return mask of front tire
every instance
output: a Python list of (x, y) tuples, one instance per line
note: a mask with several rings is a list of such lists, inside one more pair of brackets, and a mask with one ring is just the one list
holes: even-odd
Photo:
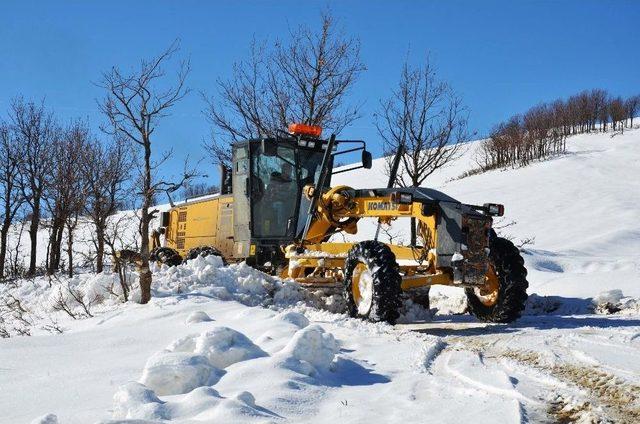
[(399, 309), (401, 305), (401, 278), (395, 256), (388, 246), (376, 241), (365, 241), (354, 245), (349, 252), (345, 264), (344, 295), (350, 316), (363, 318), (373, 322), (385, 321), (393, 325), (399, 316)]
[(487, 287), (493, 286), (495, 290), (474, 288), (465, 289), (470, 313), (482, 321), (500, 323), (509, 323), (518, 319), (524, 309), (528, 296), (526, 292), (528, 285), (526, 278), (527, 272), (522, 258), (518, 249), (511, 241), (496, 236), (492, 230), (490, 238), (490, 267), (487, 277)]

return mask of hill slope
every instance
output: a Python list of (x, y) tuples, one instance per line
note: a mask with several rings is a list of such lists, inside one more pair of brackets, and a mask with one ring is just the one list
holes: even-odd
[[(61, 282), (43, 280), (23, 281), (14, 289), (1, 288), (21, 301), (25, 308), (40, 311), (26, 317), (33, 321), (32, 336), (0, 339), (0, 423), (34, 422), (59, 423), (114, 422), (165, 422), (387, 422), (637, 422), (640, 417), (640, 314), (634, 299), (623, 299), (621, 293), (609, 292), (599, 300), (627, 306), (623, 315), (594, 315), (591, 298), (606, 290), (621, 289), (626, 295), (639, 296), (640, 267), (638, 247), (640, 130), (610, 138), (610, 134), (577, 136), (568, 140), (569, 154), (525, 168), (491, 172), (450, 182), (473, 164), (473, 142), (462, 159), (430, 179), (430, 185), (468, 203), (499, 202), (506, 204), (507, 215), (502, 232), (518, 240), (535, 236), (535, 245), (525, 247), (531, 291), (550, 296), (545, 298), (532, 296), (527, 315), (512, 325), (486, 325), (465, 316), (447, 314), (442, 292), (460, 300), (459, 290), (433, 293), (440, 311), (433, 321), (400, 325), (372, 324), (313, 308), (314, 301), (290, 283), (271, 278), (241, 264), (225, 267), (214, 257), (202, 258), (178, 267), (157, 269), (154, 274), (154, 297), (150, 305), (118, 304), (107, 291), (114, 275), (83, 275), (65, 283), (82, 290), (85, 295), (102, 294), (106, 300), (92, 309), (94, 318), (73, 319), (51, 309)], [(380, 159), (371, 171), (359, 171), (333, 180), (357, 187), (387, 185)], [(374, 224), (362, 224), (359, 238), (369, 238)], [(46, 333), (54, 324), (63, 334)]]

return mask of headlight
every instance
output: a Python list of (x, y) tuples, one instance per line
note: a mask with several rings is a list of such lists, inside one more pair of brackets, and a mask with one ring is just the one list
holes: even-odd
[(395, 192), (391, 194), (391, 202), (401, 204), (412, 204), (413, 200), (412, 195), (411, 193)]

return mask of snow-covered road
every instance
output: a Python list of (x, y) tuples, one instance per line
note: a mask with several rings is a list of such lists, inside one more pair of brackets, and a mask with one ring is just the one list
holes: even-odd
[[(368, 323), (305, 307), (274, 310), (200, 296), (173, 296), (156, 299), (147, 307), (130, 305), (88, 320), (70, 323), (69, 331), (62, 335), (0, 340), (0, 422), (20, 423), (48, 413), (56, 414), (61, 423), (84, 423), (110, 419), (115, 410), (117, 418), (176, 419), (182, 421), (205, 421), (216, 419), (243, 421), (363, 422), (382, 416), (386, 422), (414, 422), (428, 417), (437, 423), (473, 419), (480, 422), (549, 422), (586, 420), (637, 423), (640, 411), (640, 316), (526, 316), (516, 325), (485, 325), (465, 316), (443, 316), (432, 322), (392, 326)], [(208, 334), (222, 327), (230, 328), (247, 337), (251, 344), (231, 342), (238, 349), (256, 349), (264, 354), (236, 355), (212, 385), (213, 392), (201, 389), (185, 394), (181, 384), (193, 382), (187, 367), (165, 368), (174, 383), (167, 385), (156, 406), (133, 388), (120, 389), (130, 381), (139, 380), (153, 386), (148, 359), (186, 336)], [(336, 340), (336, 351), (324, 345), (326, 358), (316, 357), (324, 342), (300, 336), (319, 327)], [(211, 321), (192, 319), (195, 311), (205, 312)], [(220, 340), (216, 349), (228, 350)]]

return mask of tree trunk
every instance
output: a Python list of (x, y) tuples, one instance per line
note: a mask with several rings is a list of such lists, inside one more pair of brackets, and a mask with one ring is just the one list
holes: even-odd
[(143, 188), (143, 201), (141, 215), (141, 224), (140, 228), (141, 242), (141, 252), (140, 277), (141, 303), (145, 304), (149, 302), (151, 298), (151, 293), (152, 275), (149, 266), (149, 209), (151, 205), (152, 198), (151, 185), (151, 148), (149, 140), (145, 140), (145, 164)]
[(30, 243), (30, 259), (28, 272), (28, 276), (34, 276), (36, 272), (37, 250), (37, 234), (39, 226), (40, 216), (40, 204), (39, 199), (34, 199), (34, 203), (30, 225), (29, 229)]
[(47, 269), (47, 274), (51, 275), (58, 271), (59, 269), (61, 253), (62, 233), (63, 228), (61, 223), (60, 223), (59, 219), (55, 218), (52, 223), (52, 227), (51, 232), (49, 239), (49, 244), (50, 248), (48, 251), (46, 267)]
[(73, 245), (73, 230), (74, 230), (72, 226), (67, 226), (68, 238), (67, 236), (68, 269), (68, 275), (70, 278), (73, 277), (73, 249), (72, 251)]
[(56, 236), (55, 251), (55, 255), (54, 257), (55, 261), (53, 264), (54, 270), (57, 271), (60, 269), (60, 265), (62, 254), (61, 252), (62, 248), (63, 237), (64, 229), (64, 221), (58, 227)]
[(10, 226), (6, 223), (7, 219), (5, 217), (5, 221), (0, 231), (0, 279), (4, 279), (5, 262), (7, 249), (7, 245), (8, 233)]
[(100, 225), (96, 225), (97, 244), (96, 261), (96, 272), (99, 273), (103, 272), (104, 266), (104, 252), (105, 248), (104, 233), (104, 229)]
[(56, 230), (54, 226), (50, 232), (49, 237), (46, 254), (45, 263), (45, 267), (48, 275), (53, 275), (53, 253), (55, 250), (54, 246), (55, 242), (55, 236)]

